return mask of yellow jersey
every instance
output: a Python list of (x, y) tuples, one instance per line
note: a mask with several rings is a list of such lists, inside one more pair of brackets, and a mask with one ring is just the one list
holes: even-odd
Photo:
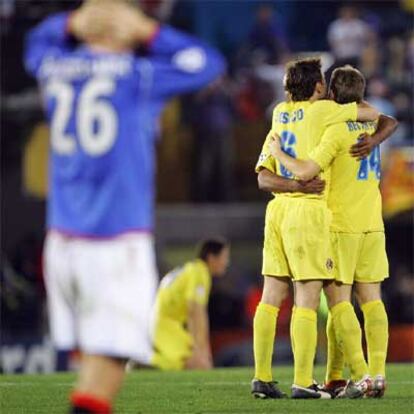
[(187, 263), (182, 267), (177, 268), (165, 275), (161, 281), (156, 300), (157, 313), (162, 316), (174, 319), (182, 323), (186, 323), (188, 319), (188, 307), (190, 302), (195, 302), (205, 306), (208, 302), (211, 286), (211, 277), (205, 262), (201, 259), (197, 259)]
[(325, 132), (320, 143), (310, 154), (310, 159), (314, 160), (323, 170), (330, 170), (330, 185), (328, 191), (328, 206), (333, 215), (331, 231), (338, 232), (356, 233), (380, 231), (384, 231), (382, 215), (382, 201), (379, 186), (381, 172), (380, 167), (380, 150), (378, 145), (368, 157), (359, 162), (349, 154), (350, 147), (357, 142), (360, 135), (365, 132), (371, 134), (375, 132), (376, 122), (347, 122), (329, 127)]
[[(296, 158), (307, 159), (311, 150), (318, 145), (323, 134), (329, 126), (347, 121), (355, 121), (357, 117), (357, 104), (353, 103), (341, 105), (329, 100), (320, 100), (318, 101), (282, 102), (275, 107), (272, 120), (272, 128), (267, 136), (256, 166), (256, 172), (260, 172), (260, 169), (265, 168), (286, 178), (294, 178), (292, 173), (271, 156), (268, 147), (271, 137), (272, 132), (276, 132), (280, 136), (282, 149), (290, 155)], [(326, 199), (326, 191), (323, 195), (296, 193), (287, 193), (282, 195), (288, 197), (295, 197), (317, 199)], [(327, 180), (330, 178), (325, 175), (323, 178)]]

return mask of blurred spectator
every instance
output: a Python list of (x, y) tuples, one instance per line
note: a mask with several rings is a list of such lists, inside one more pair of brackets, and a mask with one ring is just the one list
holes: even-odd
[(232, 129), (234, 117), (234, 113), (231, 94), (227, 78), (222, 78), (211, 85), (197, 95), (193, 109), (195, 116), (193, 120), (195, 145), (194, 151), (195, 169), (194, 195), (196, 201), (205, 202), (229, 201), (233, 199), (234, 186), (233, 179), (233, 158)]
[(279, 62), (288, 49), (286, 36), (281, 24), (277, 20), (272, 6), (264, 4), (258, 8), (254, 24), (246, 42), (242, 47), (238, 53), (238, 66), (243, 66), (247, 63), (253, 67), (264, 63), (274, 64)]
[(266, 61), (271, 63), (278, 62), (282, 54), (287, 48), (285, 35), (280, 25), (276, 20), (273, 7), (267, 5), (263, 5), (258, 8), (255, 23), (249, 36), (249, 41), (250, 45), (253, 50), (260, 50), (266, 55)]
[[(369, 82), (367, 88), (367, 101), (380, 111), (380, 112), (390, 116), (395, 116), (396, 111), (394, 106), (392, 102), (389, 98), (390, 93), (388, 84), (387, 84), (386, 80), (380, 77), (373, 77)], [(388, 140), (384, 141), (381, 145), (381, 151), (384, 156), (389, 147), (396, 143), (399, 139), (396, 135), (398, 134), (393, 134), (392, 140)]]
[(386, 73), (391, 83), (395, 85), (404, 84), (408, 83), (410, 81), (411, 75), (409, 71), (408, 58), (408, 42), (405, 42), (404, 39), (397, 37), (392, 37), (387, 43), (386, 45), (388, 53), (388, 64), (386, 69)]
[(366, 46), (375, 39), (375, 35), (367, 24), (363, 20), (359, 18), (358, 11), (353, 5), (348, 4), (340, 8), (338, 19), (331, 23), (328, 29), (328, 41), (339, 66), (348, 63), (354, 66), (357, 66), (363, 51)]
[(384, 78), (378, 77), (370, 79), (367, 89), (367, 101), (377, 108), (380, 112), (390, 116), (395, 116), (395, 108), (393, 104), (389, 99), (389, 87), (387, 83)]
[[(400, 137), (400, 143), (407, 145), (412, 145), (414, 137), (413, 115), (412, 106), (412, 102), (409, 95), (404, 91), (400, 91), (394, 95), (393, 99), (393, 103), (396, 109), (396, 117), (399, 121), (399, 125), (398, 134)], [(411, 142), (407, 141), (410, 140)]]
[(162, 21), (167, 21), (171, 15), (176, 2), (176, 0), (140, 0), (140, 6), (145, 13)]
[(414, 295), (414, 276), (408, 267), (404, 265), (399, 265), (396, 269), (392, 279), (394, 279), (388, 295), (389, 307), (389, 313), (391, 322), (406, 323), (412, 324), (414, 321), (414, 303), (413, 299)]
[(380, 75), (383, 71), (381, 65), (381, 57), (382, 59), (381, 53), (379, 49), (376, 44), (371, 44), (364, 49), (360, 58), (359, 64), (359, 68), (366, 78), (369, 79), (374, 76)]
[(412, 33), (408, 42), (407, 58), (408, 62), (408, 66), (411, 71), (414, 70), (414, 33)]

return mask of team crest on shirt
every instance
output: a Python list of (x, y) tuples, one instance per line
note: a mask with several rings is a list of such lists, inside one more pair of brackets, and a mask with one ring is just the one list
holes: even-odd
[(332, 259), (330, 258), (328, 258), (326, 262), (326, 267), (328, 271), (332, 271), (334, 267), (334, 263)]
[(264, 162), (269, 156), (269, 154), (264, 152), (260, 154), (258, 161), (258, 163)]

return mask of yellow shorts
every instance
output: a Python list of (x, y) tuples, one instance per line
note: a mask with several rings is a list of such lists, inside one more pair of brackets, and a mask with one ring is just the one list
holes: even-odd
[(151, 361), (152, 365), (163, 370), (180, 370), (184, 369), (186, 359), (190, 357), (192, 353), (193, 344), (193, 340), (190, 334), (185, 330), (183, 325), (179, 321), (166, 317), (158, 317), (156, 322), (153, 341), (154, 349), (154, 354)]
[(334, 279), (333, 269), (334, 264), (331, 253), (329, 228), (331, 220), (331, 213), (324, 202), (319, 200), (302, 199), (279, 196), (269, 203), (266, 211), (262, 274), (269, 276), (289, 276), (297, 281), (308, 280)]
[(331, 241), (334, 254), (334, 260), (336, 267), (335, 278), (342, 283), (347, 284), (353, 284), (354, 281), (364, 283), (374, 283), (383, 281), (388, 275), (388, 261), (385, 246), (385, 233), (380, 231), (374, 232), (354, 234), (350, 233), (341, 233), (331, 232)]

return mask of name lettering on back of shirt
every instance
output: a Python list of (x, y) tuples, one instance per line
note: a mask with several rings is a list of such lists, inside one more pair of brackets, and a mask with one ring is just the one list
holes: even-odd
[(346, 122), (349, 132), (360, 131), (362, 131), (363, 132), (373, 128), (376, 128), (376, 123), (371, 121), (369, 122), (365, 122), (361, 123), (361, 122), (348, 121)]
[(133, 61), (130, 57), (108, 56), (92, 60), (79, 57), (59, 58), (49, 57), (45, 59), (40, 68), (40, 78), (46, 78), (56, 76), (60, 78), (73, 79), (78, 79), (95, 76), (122, 77), (133, 71)]
[(286, 112), (280, 112), (276, 113), (275, 122), (280, 122), (278, 123), (285, 124), (292, 123), (303, 120), (304, 118), (304, 113), (303, 109), (298, 109), (292, 113)]

